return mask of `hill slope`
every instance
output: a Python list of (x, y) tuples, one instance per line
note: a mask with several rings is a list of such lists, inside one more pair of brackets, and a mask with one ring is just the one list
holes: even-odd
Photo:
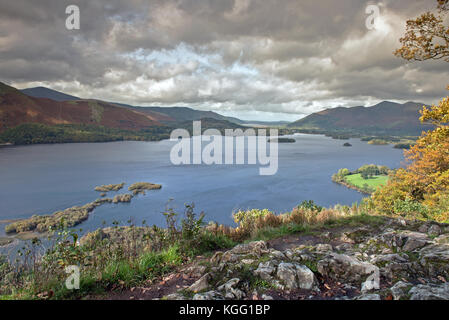
[(163, 125), (149, 115), (117, 106), (113, 104), (101, 101), (93, 100), (57, 101), (51, 99), (31, 97), (14, 88), (0, 82), (0, 132), (24, 123), (36, 123), (48, 125), (69, 124), (84, 124), (101, 126), (118, 129), (129, 130), (140, 130), (155, 126)]
[(57, 101), (71, 101), (82, 100), (81, 98), (63, 93), (58, 91), (54, 90), (44, 87), (33, 87), (35, 88), (30, 88), (19, 90), (23, 93), (29, 96), (39, 98), (46, 98), (51, 99)]
[[(168, 124), (172, 124), (174, 122), (199, 120), (205, 118), (221, 120), (225, 120), (240, 124), (244, 122), (236, 118), (223, 116), (212, 111), (201, 111), (186, 107), (142, 107), (112, 102), (111, 104), (149, 115), (152, 119)], [(40, 98), (46, 98), (58, 101), (76, 101), (84, 99), (44, 87), (37, 87), (33, 88), (29, 88), (21, 90), (20, 91), (31, 97)]]
[(371, 107), (364, 107), (362, 106), (347, 108), (340, 107), (331, 109), (327, 109), (310, 115), (304, 118), (290, 124), (289, 127), (327, 132), (341, 132), (382, 135), (419, 135), (424, 130), (428, 130), (432, 126), (421, 124), (419, 120), (419, 111), (424, 104), (413, 102), (409, 102), (401, 104), (385, 101)]

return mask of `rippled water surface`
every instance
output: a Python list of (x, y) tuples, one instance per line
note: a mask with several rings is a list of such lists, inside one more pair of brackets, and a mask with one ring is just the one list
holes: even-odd
[(383, 146), (369, 145), (356, 139), (349, 140), (353, 147), (342, 147), (344, 141), (317, 135), (296, 135), (297, 143), (279, 143), (279, 168), (277, 174), (272, 176), (259, 176), (259, 165), (190, 165), (176, 166), (171, 164), (169, 154), (175, 142), (166, 140), (158, 142), (126, 142), (75, 144), (37, 145), (0, 148), (0, 220), (22, 218), (37, 214), (47, 214), (76, 205), (82, 205), (99, 198), (99, 194), (93, 190), (96, 185), (124, 182), (128, 184), (141, 181), (163, 184), (162, 190), (148, 192), (146, 196), (135, 197), (130, 204), (107, 204), (96, 209), (80, 227), (90, 230), (100, 227), (104, 220), (110, 225), (114, 219), (124, 223), (131, 217), (138, 223), (145, 219), (148, 224), (163, 225), (162, 212), (168, 199), (173, 198), (173, 204), (177, 210), (181, 211), (185, 202), (194, 202), (198, 211), (204, 211), (208, 220), (231, 224), (232, 210), (251, 208), (268, 208), (278, 213), (289, 210), (302, 201), (310, 199), (323, 206), (330, 206), (338, 203), (350, 205), (364, 197), (359, 193), (333, 183), (330, 176), (340, 168), (355, 169), (364, 164), (374, 163), (391, 167), (399, 167), (403, 158), (402, 150), (394, 149), (391, 145)]

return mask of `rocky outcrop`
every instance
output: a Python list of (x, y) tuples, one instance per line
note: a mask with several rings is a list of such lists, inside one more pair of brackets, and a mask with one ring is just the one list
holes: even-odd
[(265, 241), (257, 241), (239, 245), (230, 250), (216, 253), (210, 258), (183, 271), (197, 274), (198, 280), (189, 287), (167, 297), (167, 299), (190, 298), (197, 300), (220, 299), (300, 299), (379, 300), (383, 299), (394, 300), (412, 300), (449, 299), (449, 251), (449, 229), (445, 224), (387, 219), (383, 225), (344, 228), (325, 230), (316, 236), (310, 244), (297, 235), (297, 243), (290, 241), (288, 247), (278, 250)]

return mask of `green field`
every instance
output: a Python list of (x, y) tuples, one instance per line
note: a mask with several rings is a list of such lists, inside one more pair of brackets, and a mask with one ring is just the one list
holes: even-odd
[(366, 185), (371, 189), (376, 189), (380, 186), (386, 184), (388, 180), (388, 176), (384, 175), (373, 176), (372, 178), (367, 179), (363, 179), (360, 174), (352, 174), (345, 177), (346, 182), (357, 187), (358, 188), (363, 188), (365, 184)]

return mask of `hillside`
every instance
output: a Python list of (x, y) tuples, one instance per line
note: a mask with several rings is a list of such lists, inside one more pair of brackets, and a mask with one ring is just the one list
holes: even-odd
[(379, 135), (420, 135), (423, 130), (428, 130), (432, 128), (430, 125), (422, 125), (419, 120), (419, 111), (424, 104), (413, 102), (409, 102), (401, 104), (385, 101), (371, 107), (366, 107), (360, 106), (348, 108), (340, 107), (331, 109), (327, 109), (310, 115), (292, 123), (288, 126), (292, 128), (297, 128), (307, 130), (313, 130), (325, 132), (340, 132)]
[(58, 91), (54, 90), (44, 87), (35, 87), (31, 88), (28, 88), (20, 90), (23, 93), (29, 96), (39, 98), (46, 98), (51, 99), (57, 101), (71, 101), (82, 100), (81, 98), (63, 93)]
[(93, 125), (125, 130), (137, 130), (146, 129), (155, 126), (162, 126), (162, 124), (152, 117), (141, 113), (114, 105), (106, 102), (94, 100), (58, 101), (46, 98), (41, 98), (31, 97), (10, 86), (0, 83), (0, 132), (13, 127), (26, 123), (36, 123), (48, 125), (75, 124)]
[[(174, 122), (198, 120), (206, 118), (221, 120), (225, 120), (240, 124), (244, 122), (236, 118), (223, 116), (217, 113), (210, 111), (201, 111), (186, 107), (160, 107), (154, 106), (146, 107), (134, 106), (120, 103), (110, 102), (111, 104), (132, 110), (149, 116), (154, 120), (168, 124), (173, 124)], [(29, 88), (21, 90), (20, 91), (31, 97), (40, 98), (46, 98), (58, 101), (72, 101), (83, 100), (81, 98), (63, 93), (58, 91), (43, 87), (37, 87), (33, 88)]]

